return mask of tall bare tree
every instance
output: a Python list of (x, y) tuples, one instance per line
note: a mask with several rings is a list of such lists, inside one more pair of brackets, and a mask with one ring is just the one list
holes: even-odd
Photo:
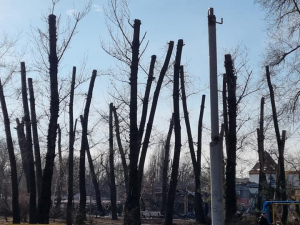
[(47, 141), (47, 150), (45, 166), (43, 174), (43, 179), (41, 193), (39, 200), (38, 208), (39, 212), (39, 223), (49, 223), (49, 215), (51, 203), (51, 187), (53, 171), (55, 155), (55, 151), (57, 131), (57, 124), (59, 109), (58, 81), (57, 80), (58, 68), (57, 45), (57, 39), (56, 16), (52, 14), (48, 16), (49, 28), (49, 59), (50, 93), (50, 118), (48, 130)]
[(116, 192), (115, 174), (114, 159), (114, 155), (113, 136), (113, 107), (114, 107), (112, 103), (110, 103), (109, 110), (109, 153), (110, 151), (109, 158), (109, 163), (110, 173), (109, 171), (110, 182), (111, 202), (112, 220), (117, 220), (117, 210), (116, 199), (117, 201)]
[(265, 153), (264, 152), (264, 103), (265, 105), (263, 96), (261, 99), (260, 116), (259, 128), (257, 128), (257, 132), (258, 150), (259, 162), (260, 166), (259, 177), (259, 186), (258, 193), (257, 204), (256, 206), (258, 210), (261, 210), (262, 208), (262, 199), (263, 197), (266, 193), (268, 186), (267, 188), (267, 183), (266, 176), (264, 170), (264, 165), (265, 163), (264, 158)]
[(31, 127), (31, 123), (29, 110), (27, 94), (26, 73), (25, 62), (21, 62), (21, 79), (22, 93), (23, 107), (24, 115), (24, 119), (26, 134), (26, 152), (27, 154), (26, 159), (28, 160), (29, 180), (30, 186), (29, 184), (30, 190), (30, 201), (29, 205), (30, 211), (29, 222), (32, 223), (36, 223), (37, 216), (36, 213), (36, 188), (35, 175), (34, 164), (33, 149), (32, 144)]
[(88, 137), (87, 139), (88, 131), (88, 120), (90, 108), (92, 97), (95, 80), (97, 75), (97, 71), (93, 70), (88, 91), (86, 103), (83, 116), (81, 116), (82, 132), (82, 136), (80, 154), (80, 161), (79, 176), (80, 194), (79, 213), (77, 219), (77, 221), (80, 225), (86, 218), (86, 209), (85, 211), (86, 203), (86, 192), (85, 171), (85, 154), (88, 148)]
[[(286, 187), (285, 173), (284, 162), (284, 151), (286, 135), (286, 131), (284, 129), (282, 132), (282, 136), (280, 136), (280, 134), (278, 122), (278, 118), (275, 101), (275, 97), (273, 87), (271, 81), (270, 75), (269, 66), (266, 66), (266, 76), (270, 94), (271, 103), (273, 120), (276, 137), (278, 149), (279, 156), (278, 159), (278, 164), (276, 180), (276, 198), (285, 201), (287, 200)], [(286, 224), (288, 213), (288, 209), (286, 205), (283, 207), (282, 222)]]
[[(191, 156), (194, 173), (195, 183), (195, 209), (196, 221), (199, 223), (204, 223), (205, 221), (204, 213), (203, 208), (203, 202), (201, 197), (200, 180), (200, 170), (201, 165), (199, 163), (201, 159), (201, 155), (197, 150), (197, 159), (196, 157), (193, 138), (190, 123), (188, 109), (187, 104), (187, 100), (185, 88), (185, 86), (184, 69), (182, 65), (180, 68), (180, 76), (182, 96), (182, 101), (184, 116), (186, 127), (188, 139), (190, 154)], [(201, 113), (200, 113), (202, 117), (201, 121), (203, 117), (204, 103), (204, 101), (201, 106)], [(198, 142), (198, 146), (199, 144), (201, 145), (202, 144)], [(202, 121), (200, 122), (202, 126)], [(201, 137), (200, 140), (198, 141), (201, 141)], [(197, 149), (201, 149), (201, 146), (200, 148)], [(204, 98), (205, 100), (205, 95)]]
[(67, 225), (72, 225), (73, 217), (72, 218), (73, 208), (73, 174), (74, 170), (73, 168), (74, 148), (75, 134), (73, 114), (74, 95), (75, 85), (76, 71), (76, 67), (73, 67), (72, 77), (71, 84), (70, 94), (69, 111), (69, 157), (68, 161), (69, 161), (68, 186), (68, 196), (67, 211), (67, 215), (66, 222), (67, 220)]
[(171, 177), (170, 186), (168, 194), (167, 206), (166, 211), (165, 220), (164, 224), (167, 225), (171, 225), (173, 220), (173, 213), (175, 197), (176, 189), (177, 189), (178, 173), (180, 155), (181, 147), (181, 133), (180, 118), (179, 95), (179, 83), (180, 65), (183, 45), (183, 41), (182, 39), (178, 40), (178, 41), (176, 54), (174, 66), (174, 81), (173, 94), (174, 116), (174, 130), (175, 138), (174, 155), (173, 160)]
[(225, 204), (226, 204), (226, 221), (229, 222), (232, 220), (235, 215), (237, 210), (236, 195), (235, 185), (236, 171), (236, 161), (237, 139), (236, 121), (237, 113), (237, 109), (236, 86), (236, 77), (234, 74), (234, 68), (232, 59), (230, 53), (225, 56), (226, 79), (228, 94), (228, 100), (227, 98), (228, 106), (228, 129), (227, 137), (226, 141), (227, 151), (226, 174)]
[(6, 105), (6, 103), (2, 84), (0, 79), (0, 99), (1, 105), (4, 121), (5, 132), (6, 136), (7, 148), (9, 156), (10, 162), (11, 181), (12, 187), (12, 201), (13, 219), (13, 223), (19, 224), (20, 222), (20, 216), (19, 199), (18, 184), (18, 180), (16, 162), (14, 151), (13, 143), (12, 139), (10, 126), (10, 122)]
[(126, 200), (125, 206), (124, 225), (137, 225), (141, 224), (140, 219), (139, 191), (138, 174), (138, 156), (139, 158), (138, 139), (139, 137), (137, 123), (137, 82), (138, 76), (139, 58), (140, 36), (140, 30), (141, 20), (136, 19), (133, 26), (134, 30), (132, 45), (132, 58), (131, 62), (130, 85), (131, 85), (130, 90), (130, 150), (129, 175), (129, 194)]
[(33, 142), (35, 158), (36, 179), (37, 187), (37, 191), (38, 195), (37, 196), (39, 197), (41, 192), (42, 176), (42, 170), (40, 153), (40, 149), (38, 133), (37, 126), (36, 112), (35, 105), (35, 99), (33, 85), (32, 78), (28, 78), (28, 84), (30, 100), (31, 121), (32, 128)]

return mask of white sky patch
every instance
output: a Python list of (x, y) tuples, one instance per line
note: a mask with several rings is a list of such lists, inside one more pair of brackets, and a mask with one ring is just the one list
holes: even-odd
[(77, 10), (76, 12), (76, 9), (70, 9), (65, 12), (69, 15), (72, 16), (75, 14), (76, 14)]
[(101, 13), (103, 12), (103, 8), (101, 6), (97, 5), (93, 5), (94, 8), (96, 12)]

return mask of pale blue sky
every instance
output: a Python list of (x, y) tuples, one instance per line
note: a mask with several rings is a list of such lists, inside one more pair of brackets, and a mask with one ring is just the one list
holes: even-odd
[[(240, 43), (249, 49), (250, 66), (256, 70), (265, 46), (267, 36), (264, 31), (265, 24), (264, 19), (265, 13), (251, 0), (131, 0), (129, 5), (132, 20), (137, 18), (142, 21), (141, 32), (147, 31), (147, 38), (150, 42), (144, 60), (148, 63), (152, 54), (156, 54), (160, 58), (164, 57), (166, 43), (173, 39), (176, 44), (178, 39), (183, 39), (185, 44), (183, 51), (182, 63), (189, 65), (186, 69), (190, 74), (199, 78), (195, 83), (200, 89), (208, 86), (208, 56), (207, 11), (209, 7), (213, 7), (218, 21), (224, 19), (224, 25), (217, 25), (218, 70), (221, 74), (224, 70), (223, 60), (225, 49), (233, 49)], [(84, 56), (88, 57), (87, 68), (104, 70), (114, 66), (114, 62), (101, 48), (99, 39), (108, 40), (107, 30), (105, 25), (102, 7), (107, 4), (107, 0), (94, 0), (92, 11), (79, 23), (78, 32), (72, 41), (71, 46), (64, 58), (63, 65), (63, 73), (68, 73), (73, 66), (79, 66)], [(1, 31), (13, 35), (21, 31), (22, 36), (18, 46), (30, 46), (29, 36), (31, 27), (43, 27), (41, 20), (42, 13), (46, 13), (51, 1), (47, 0), (0, 0), (0, 25)], [(62, 14), (62, 19), (66, 18), (67, 12), (74, 6), (80, 10), (86, 0), (61, 0), (56, 7), (56, 14)], [(105, 94), (109, 88), (109, 80), (104, 78), (99, 78), (96, 82), (95, 92), (97, 93), (94, 99), (106, 104), (106, 102), (101, 101), (102, 97), (109, 98)], [(198, 118), (201, 95), (205, 93), (200, 93), (190, 100), (191, 115)], [(170, 108), (166, 109), (161, 103), (158, 109), (157, 121), (166, 121), (170, 116)], [(209, 111), (209, 97), (206, 101), (206, 124), (210, 124), (208, 115)], [(23, 60), (30, 61), (30, 48), (27, 48), (28, 53)], [(163, 124), (163, 130), (167, 130), (168, 123)], [(172, 106), (171, 102), (166, 105)]]

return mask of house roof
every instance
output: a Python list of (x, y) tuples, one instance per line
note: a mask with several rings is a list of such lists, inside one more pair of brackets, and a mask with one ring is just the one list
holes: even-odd
[[(277, 165), (277, 164), (274, 160), (270, 155), (269, 153), (265, 151), (264, 154), (264, 171), (269, 171), (267, 172), (276, 171)], [(260, 169), (259, 160), (249, 172), (250, 173), (255, 173), (259, 172)]]

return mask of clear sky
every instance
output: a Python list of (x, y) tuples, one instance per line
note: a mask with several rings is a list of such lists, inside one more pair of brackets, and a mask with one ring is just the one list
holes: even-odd
[[(185, 44), (183, 51), (182, 63), (188, 66), (186, 70), (193, 76), (197, 77), (195, 84), (201, 89), (208, 86), (208, 40), (207, 11), (209, 7), (213, 7), (218, 21), (224, 18), (224, 24), (217, 26), (218, 70), (221, 74), (224, 70), (223, 63), (224, 55), (228, 49), (232, 50), (240, 43), (249, 49), (250, 66), (255, 69), (259, 65), (260, 57), (264, 49), (267, 36), (264, 31), (265, 24), (264, 20), (265, 14), (252, 0), (142, 0), (131, 0), (129, 5), (132, 20), (137, 18), (142, 21), (141, 32), (147, 31), (147, 40), (149, 40), (149, 46), (145, 56), (145, 61), (150, 61), (151, 54), (156, 54), (160, 58), (164, 57), (166, 43), (173, 39), (176, 44), (178, 39), (183, 39)], [(92, 10), (80, 23), (78, 27), (78, 32), (72, 41), (71, 46), (64, 58), (62, 65), (64, 73), (68, 73), (73, 66), (79, 66), (84, 56), (88, 57), (87, 68), (104, 70), (114, 66), (114, 61), (101, 49), (100, 38), (109, 41), (104, 19), (103, 6), (107, 6), (107, 0), (94, 0)], [(46, 25), (41, 21), (42, 15), (46, 13), (51, 1), (47, 0), (0, 0), (0, 31), (13, 35), (21, 31), (21, 39), (18, 46), (30, 46), (29, 36), (31, 32), (29, 27), (42, 27)], [(74, 7), (80, 11), (86, 0), (61, 0), (56, 7), (56, 14), (61, 14), (63, 20)], [(108, 98), (105, 94), (109, 88), (109, 83), (108, 79), (101, 78), (96, 81), (95, 91), (97, 94), (95, 98), (100, 102), (101, 97)], [(191, 115), (198, 116), (202, 92), (190, 101)], [(165, 120), (169, 118), (171, 110), (160, 106), (157, 117)], [(30, 47), (28, 47), (24, 60), (31, 62)], [(206, 110), (207, 116), (209, 111), (209, 99), (207, 99)], [(209, 124), (209, 117), (206, 116), (206, 123)], [(167, 122), (162, 129), (167, 130)], [(106, 101), (102, 106), (106, 107)], [(171, 101), (168, 105), (172, 105)]]

